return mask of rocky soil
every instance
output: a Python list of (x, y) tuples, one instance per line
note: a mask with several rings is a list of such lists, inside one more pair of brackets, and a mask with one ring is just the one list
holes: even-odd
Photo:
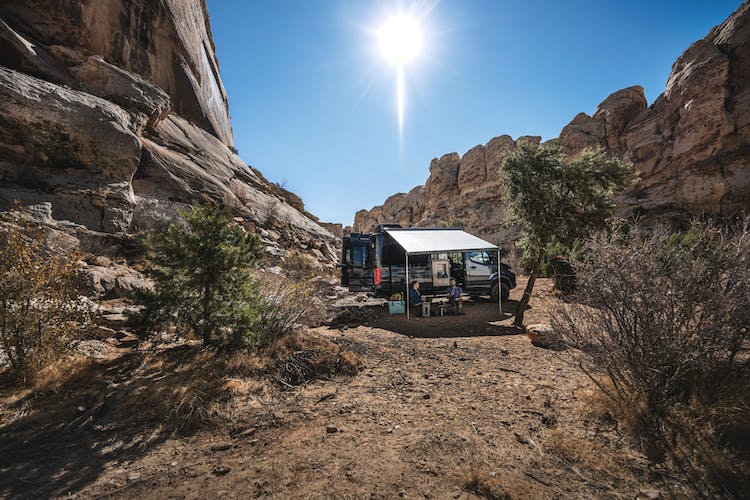
[[(675, 62), (663, 93), (649, 107), (642, 87), (631, 87), (613, 93), (600, 104), (592, 116), (580, 112), (561, 132), (557, 139), (567, 154), (574, 154), (588, 146), (600, 146), (626, 160), (632, 161), (641, 179), (636, 188), (618, 201), (621, 214), (637, 214), (655, 219), (682, 220), (689, 215), (716, 214), (729, 215), (738, 211), (750, 212), (750, 2), (745, 1), (725, 22), (715, 28), (703, 39), (692, 44)], [(509, 135), (502, 135), (469, 150), (462, 156), (453, 152), (431, 160), (429, 177), (425, 185), (391, 196), (380, 206), (357, 212), (353, 231), (371, 231), (377, 223), (395, 222), (407, 226), (430, 227), (458, 218), (463, 218), (471, 231), (492, 241), (504, 243), (517, 237), (516, 228), (504, 226), (504, 188), (500, 182), (499, 171), (503, 157), (520, 139), (540, 143), (540, 137), (520, 137), (514, 140)]]
[[(175, 389), (200, 382), (181, 350), (147, 355), (121, 348), (101, 359), (72, 382), (75, 392), (60, 383), (35, 396), (1, 391), (0, 463), (0, 496), (195, 498), (299, 497), (382, 498), (508, 498), (656, 498), (686, 491), (680, 477), (670, 476), (636, 451), (593, 396), (592, 384), (571, 364), (568, 351), (537, 348), (499, 319), (496, 303), (480, 301), (466, 305), (465, 315), (411, 319), (387, 315), (382, 306), (369, 306), (371, 312), (352, 324), (317, 328), (307, 336), (323, 339), (359, 361), (356, 376), (334, 375), (296, 384), (252, 375), (234, 375), (226, 385), (233, 395), (218, 423), (174, 434), (165, 425), (178, 411), (166, 404)], [(527, 319), (543, 324), (557, 301), (549, 280), (540, 280)], [(203, 395), (194, 412), (212, 401), (210, 386), (200, 385)], [(215, 362), (201, 357), (202, 369), (214, 374)], [(107, 387), (105, 400), (100, 391), (85, 388)], [(122, 406), (132, 399), (134, 408), (127, 411)], [(514, 290), (511, 299), (520, 297), (521, 288)]]

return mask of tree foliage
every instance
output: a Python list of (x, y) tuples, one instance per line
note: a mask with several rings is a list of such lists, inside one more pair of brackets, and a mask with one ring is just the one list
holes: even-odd
[(631, 164), (623, 162), (599, 149), (585, 149), (572, 159), (567, 159), (559, 145), (554, 143), (538, 145), (523, 141), (512, 151), (504, 158), (501, 170), (508, 195), (508, 203), (511, 215), (519, 223), (522, 235), (520, 243), (530, 268), (529, 280), (515, 318), (515, 325), (523, 325), (523, 315), (532, 293), (535, 280), (543, 264), (550, 245), (561, 245), (571, 248), (576, 240), (585, 238), (592, 229), (603, 227), (607, 219), (611, 216), (614, 206), (612, 199), (615, 194), (632, 184), (633, 172)]
[(152, 263), (150, 271), (155, 280), (154, 290), (141, 292), (140, 301), (146, 306), (138, 319), (148, 332), (155, 332), (168, 326), (174, 326), (178, 334), (197, 334), (206, 345), (239, 346), (258, 342), (261, 294), (260, 286), (252, 274), (253, 268), (261, 262), (263, 255), (262, 244), (257, 236), (249, 234), (233, 222), (230, 210), (216, 205), (198, 204), (182, 214), (185, 222), (184, 226), (171, 225), (165, 233), (153, 233), (146, 241)]
[(77, 271), (79, 266), (76, 254), (57, 255), (44, 246), (44, 236), (42, 232), (29, 226), (17, 212), (11, 212), (0, 224), (0, 348), (0, 365), (7, 364), (18, 379), (30, 382), (42, 368), (62, 355), (70, 344), (89, 324), (89, 307), (79, 294)]

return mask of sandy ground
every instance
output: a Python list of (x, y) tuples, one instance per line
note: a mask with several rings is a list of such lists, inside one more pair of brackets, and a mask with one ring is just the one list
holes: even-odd
[[(654, 466), (630, 448), (611, 420), (591, 406), (591, 383), (573, 367), (568, 352), (534, 348), (527, 337), (509, 328), (508, 321), (498, 324), (497, 304), (479, 301), (465, 305), (465, 315), (406, 320), (379, 310), (369, 316), (367, 325), (334, 329), (322, 327), (314, 331), (359, 356), (363, 364), (360, 374), (258, 392), (235, 410), (256, 416), (239, 420), (243, 425), (211, 427), (188, 435), (147, 435), (159, 426), (140, 428), (140, 437), (107, 425), (89, 425), (81, 430), (35, 425), (33, 419), (22, 426), (12, 422), (0, 426), (0, 497), (55, 496), (145, 498), (240, 498), (268, 496), (282, 498), (646, 498), (668, 493)], [(544, 322), (556, 301), (549, 281), (541, 279), (526, 323)], [(523, 282), (510, 298), (519, 298)]]

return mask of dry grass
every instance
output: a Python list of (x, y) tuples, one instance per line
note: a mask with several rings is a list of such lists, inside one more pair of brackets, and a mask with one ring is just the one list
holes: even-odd
[(477, 470), (473, 470), (466, 475), (463, 484), (464, 489), (484, 498), (491, 500), (511, 500), (513, 497), (496, 473), (481, 472)]
[[(161, 349), (153, 352), (129, 352), (117, 358), (103, 361), (78, 358), (66, 358), (50, 365), (40, 372), (33, 390), (22, 390), (9, 385), (2, 392), (2, 413), (7, 423), (35, 420), (58, 420), (74, 427), (87, 425), (89, 416), (103, 426), (153, 427), (168, 433), (188, 434), (205, 427), (245, 424), (256, 426), (266, 426), (267, 410), (287, 387), (290, 374), (284, 367), (294, 362), (304, 367), (304, 380), (293, 382), (303, 382), (317, 378), (356, 374), (360, 362), (353, 354), (342, 350), (335, 344), (322, 338), (308, 334), (287, 337), (269, 351), (251, 350), (219, 352), (190, 345)], [(242, 414), (242, 406), (257, 410)]]
[(626, 466), (626, 462), (619, 451), (603, 445), (594, 438), (582, 439), (563, 429), (556, 429), (551, 432), (546, 443), (546, 451), (555, 455), (566, 461), (568, 465), (577, 467), (596, 474), (609, 474), (617, 477), (617, 471)]
[[(728, 394), (720, 394), (719, 383), (711, 401), (692, 400), (689, 404), (670, 408), (658, 418), (664, 423), (659, 432), (654, 432), (653, 415), (641, 401), (635, 400), (627, 405), (612, 397), (612, 382), (605, 377), (594, 377), (597, 386), (585, 395), (580, 410), (584, 419), (600, 426), (607, 426), (630, 438), (652, 463), (665, 464), (692, 484), (694, 491), (712, 491), (712, 494), (730, 498), (742, 498), (745, 492), (750, 490), (750, 461), (747, 451), (750, 447), (750, 424), (747, 405), (749, 398), (747, 382), (739, 379)], [(627, 464), (622, 455), (594, 440), (578, 440), (558, 430), (553, 434), (549, 444), (550, 451), (567, 460), (569, 464), (576, 464), (595, 473), (622, 470)]]

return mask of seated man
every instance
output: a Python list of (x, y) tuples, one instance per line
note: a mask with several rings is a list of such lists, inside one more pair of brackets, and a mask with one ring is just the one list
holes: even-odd
[(456, 283), (456, 279), (451, 277), (450, 282), (450, 286), (447, 290), (447, 294), (449, 301), (449, 305), (455, 308), (455, 314), (460, 314), (462, 307), (462, 289)]
[(417, 314), (421, 316), (421, 312), (422, 300), (421, 295), (419, 291), (419, 282), (415, 280), (411, 284), (409, 292), (409, 306), (417, 308)]

